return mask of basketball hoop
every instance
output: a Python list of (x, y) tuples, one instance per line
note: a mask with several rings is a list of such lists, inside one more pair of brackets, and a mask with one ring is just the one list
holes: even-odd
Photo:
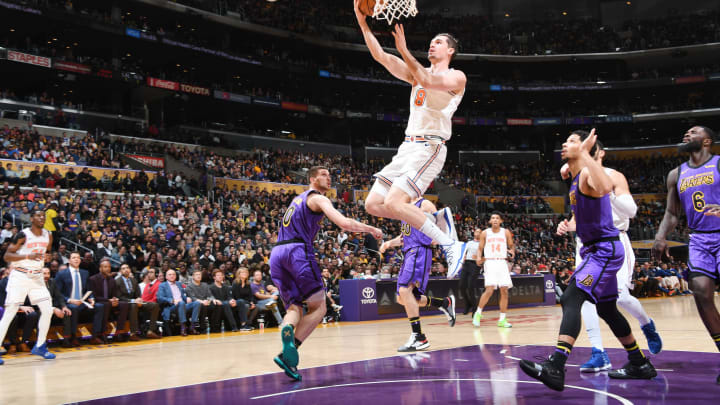
[(405, 18), (416, 15), (418, 11), (416, 7), (416, 0), (377, 0), (374, 7), (373, 18), (380, 20), (387, 20), (389, 26), (393, 21), (401, 18)]

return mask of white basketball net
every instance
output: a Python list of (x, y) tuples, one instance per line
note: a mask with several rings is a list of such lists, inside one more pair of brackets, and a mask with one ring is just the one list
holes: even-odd
[(418, 11), (416, 7), (416, 0), (377, 0), (373, 12), (373, 18), (380, 20), (387, 20), (388, 24), (391, 25), (393, 21), (401, 18), (405, 18), (416, 15)]

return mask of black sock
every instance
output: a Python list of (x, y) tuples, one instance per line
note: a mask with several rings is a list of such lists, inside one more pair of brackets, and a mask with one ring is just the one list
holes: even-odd
[(411, 324), (412, 332), (419, 335), (422, 335), (421, 326), (419, 317), (411, 317), (413, 318), (409, 318), (410, 324)]
[(448, 300), (446, 298), (442, 298), (428, 297), (428, 306), (447, 308), (449, 304)]
[(564, 368), (566, 362), (572, 350), (573, 345), (562, 341), (558, 341), (556, 345), (555, 351), (551, 357), (551, 360), (554, 365), (561, 368)]
[(299, 340), (295, 337), (294, 341), (296, 348), (299, 348), (302, 343), (303, 342)]
[(641, 365), (645, 363), (646, 359), (644, 355), (640, 349), (636, 341), (633, 341), (631, 344), (623, 345), (628, 354), (628, 358), (633, 365)]
[(719, 351), (720, 351), (720, 333), (716, 334), (712, 334), (711, 336), (713, 339)]

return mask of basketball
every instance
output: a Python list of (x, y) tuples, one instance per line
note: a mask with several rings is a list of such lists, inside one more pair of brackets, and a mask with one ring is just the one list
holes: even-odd
[(360, 2), (359, 9), (364, 15), (368, 16), (372, 16), (374, 12), (374, 8), (376, 3), (376, 0), (361, 0)]

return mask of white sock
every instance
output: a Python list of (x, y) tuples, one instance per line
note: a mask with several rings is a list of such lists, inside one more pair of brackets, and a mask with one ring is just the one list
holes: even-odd
[(36, 346), (38, 347), (45, 343), (46, 341), (53, 313), (52, 306), (49, 300), (45, 300), (37, 304), (40, 309), (40, 316), (38, 324), (38, 328), (37, 341)]
[(506, 316), (506, 314), (504, 313), (500, 313), (500, 314), (499, 322), (503, 322), (501, 321), (505, 320)]
[(637, 298), (631, 295), (624, 289), (620, 292), (617, 304), (624, 309), (639, 321), (641, 326), (647, 325), (651, 322), (650, 318), (646, 312)]
[(477, 314), (481, 314), (482, 312), (482, 308), (478, 307), (476, 311)]
[(589, 339), (593, 348), (604, 351), (600, 329), (599, 320), (599, 316), (595, 305), (588, 301), (585, 301), (581, 308), (582, 317), (585, 324), (588, 336)]
[(437, 226), (434, 221), (432, 221), (427, 217), (425, 222), (419, 230), (421, 232), (431, 238), (436, 242), (441, 245), (451, 245), (454, 241)]

